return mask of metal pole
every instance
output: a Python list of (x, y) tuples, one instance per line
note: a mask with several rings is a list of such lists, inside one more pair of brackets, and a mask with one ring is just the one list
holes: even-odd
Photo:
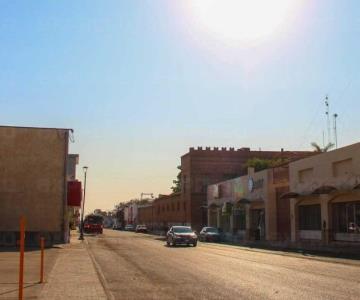
[(334, 116), (334, 129), (335, 143), (336, 149), (338, 148), (338, 144), (337, 131), (337, 120), (338, 114), (335, 113), (333, 116)]
[(44, 237), (41, 237), (40, 239), (41, 255), (40, 272), (40, 283), (43, 283), (44, 281)]
[(23, 300), (23, 295), (24, 275), (24, 253), (25, 233), (25, 218), (22, 216), (20, 219), (20, 255), (19, 274), (19, 300)]
[(82, 211), (80, 225), (80, 233), (79, 240), (84, 240), (84, 234), (83, 230), (84, 228), (83, 224), (84, 216), (85, 198), (86, 194), (86, 187), (87, 175), (87, 171), (88, 167), (84, 166), (86, 167), (83, 167), (84, 175), (84, 193), (82, 207)]

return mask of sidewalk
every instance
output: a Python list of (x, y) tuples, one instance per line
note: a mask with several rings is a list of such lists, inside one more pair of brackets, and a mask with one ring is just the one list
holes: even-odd
[(59, 299), (90, 299), (107, 299), (107, 297), (94, 266), (89, 253), (86, 247), (85, 241), (79, 241), (75, 235), (73, 234), (71, 238), (71, 243), (64, 246), (58, 255), (56, 262), (50, 274), (47, 276), (46, 281), (40, 294), (39, 299), (47, 300), (50, 299), (54, 300)]

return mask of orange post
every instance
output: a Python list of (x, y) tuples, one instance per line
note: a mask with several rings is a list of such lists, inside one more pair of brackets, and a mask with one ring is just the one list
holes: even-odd
[(19, 300), (23, 300), (23, 295), (24, 275), (24, 253), (25, 233), (25, 218), (22, 216), (20, 219), (20, 255), (19, 274)]
[(41, 237), (40, 239), (41, 255), (40, 272), (40, 283), (43, 283), (44, 281), (44, 243), (45, 245), (44, 241), (44, 237)]

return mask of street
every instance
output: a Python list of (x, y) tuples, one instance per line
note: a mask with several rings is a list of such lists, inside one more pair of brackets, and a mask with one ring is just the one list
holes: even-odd
[(87, 237), (88, 246), (96, 261), (104, 277), (106, 286), (115, 299), (360, 299), (360, 262), (348, 260), (345, 264), (341, 260), (325, 261), (320, 259), (304, 258), (293, 255), (282, 255), (267, 251), (255, 251), (239, 247), (226, 245), (199, 243), (197, 247), (179, 246), (175, 248), (167, 247), (164, 241), (159, 237), (143, 234), (106, 230), (103, 235)]

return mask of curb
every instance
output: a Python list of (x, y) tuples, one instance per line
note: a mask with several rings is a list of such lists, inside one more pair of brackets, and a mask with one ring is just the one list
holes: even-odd
[(87, 251), (95, 269), (98, 276), (101, 284), (103, 288), (107, 298), (110, 300), (115, 300), (115, 299), (114, 295), (110, 292), (110, 289), (107, 283), (104, 275), (101, 269), (94, 256), (89, 248), (89, 244), (85, 237), (84, 241), (85, 247)]

